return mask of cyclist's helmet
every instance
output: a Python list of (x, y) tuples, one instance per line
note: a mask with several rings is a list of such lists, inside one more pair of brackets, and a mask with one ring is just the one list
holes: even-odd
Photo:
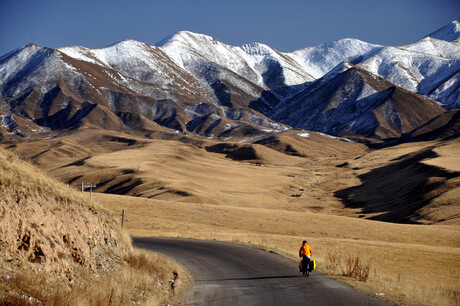
[(307, 244), (307, 241), (305, 240), (304, 239), (303, 244)]

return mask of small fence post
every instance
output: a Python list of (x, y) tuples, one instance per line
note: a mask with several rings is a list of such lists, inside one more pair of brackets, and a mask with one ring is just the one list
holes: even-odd
[(121, 227), (122, 228), (123, 228), (124, 218), (124, 208), (122, 211)]

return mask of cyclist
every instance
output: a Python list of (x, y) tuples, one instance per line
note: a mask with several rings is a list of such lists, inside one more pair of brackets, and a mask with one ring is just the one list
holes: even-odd
[(310, 261), (312, 254), (312, 250), (310, 246), (308, 245), (306, 240), (304, 240), (301, 247), (299, 251), (299, 257), (302, 257), (301, 265), (299, 267), (300, 272), (302, 272), (302, 267), (309, 267)]

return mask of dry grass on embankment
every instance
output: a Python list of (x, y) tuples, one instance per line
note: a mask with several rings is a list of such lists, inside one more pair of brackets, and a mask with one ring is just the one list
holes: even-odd
[(70, 289), (67, 284), (53, 281), (49, 279), (49, 275), (34, 271), (30, 266), (24, 265), (20, 267), (21, 271), (12, 272), (6, 280), (5, 275), (0, 283), (0, 302), (9, 305), (33, 305), (37, 304), (50, 305), (125, 305), (129, 304), (164, 305), (176, 300), (180, 302), (184, 290), (191, 280), (187, 272), (170, 259), (154, 253), (135, 250), (121, 260), (120, 264), (116, 270), (98, 274), (91, 273), (82, 269), (76, 273), (76, 280)]
[[(136, 302), (157, 305), (161, 305), (177, 296), (189, 280), (189, 275), (169, 259), (154, 254), (132, 250), (128, 236), (112, 218), (110, 214), (96, 205), (85, 202), (80, 194), (53, 180), (10, 153), (0, 148), (0, 304), (25, 305), (33, 304), (56, 305), (124, 305)], [(171, 286), (170, 280), (175, 281), (175, 286)]]

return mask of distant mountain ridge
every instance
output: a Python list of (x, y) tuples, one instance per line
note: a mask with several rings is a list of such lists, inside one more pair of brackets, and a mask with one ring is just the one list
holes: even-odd
[(153, 46), (137, 41), (127, 40), (99, 49), (68, 47), (53, 49), (30, 44), (0, 58), (0, 111), (3, 135), (30, 136), (44, 130), (61, 130), (87, 125), (105, 129), (128, 129), (148, 133), (158, 131), (177, 132), (223, 138), (275, 133), (292, 128), (310, 129), (338, 136), (373, 139), (377, 141), (398, 137), (422, 125), (448, 110), (460, 107), (460, 25), (455, 21), (412, 44), (396, 47), (376, 45), (348, 38), (286, 53), (280, 52), (264, 44), (256, 43), (235, 47), (224, 44), (209, 36), (185, 31), (176, 33)]

